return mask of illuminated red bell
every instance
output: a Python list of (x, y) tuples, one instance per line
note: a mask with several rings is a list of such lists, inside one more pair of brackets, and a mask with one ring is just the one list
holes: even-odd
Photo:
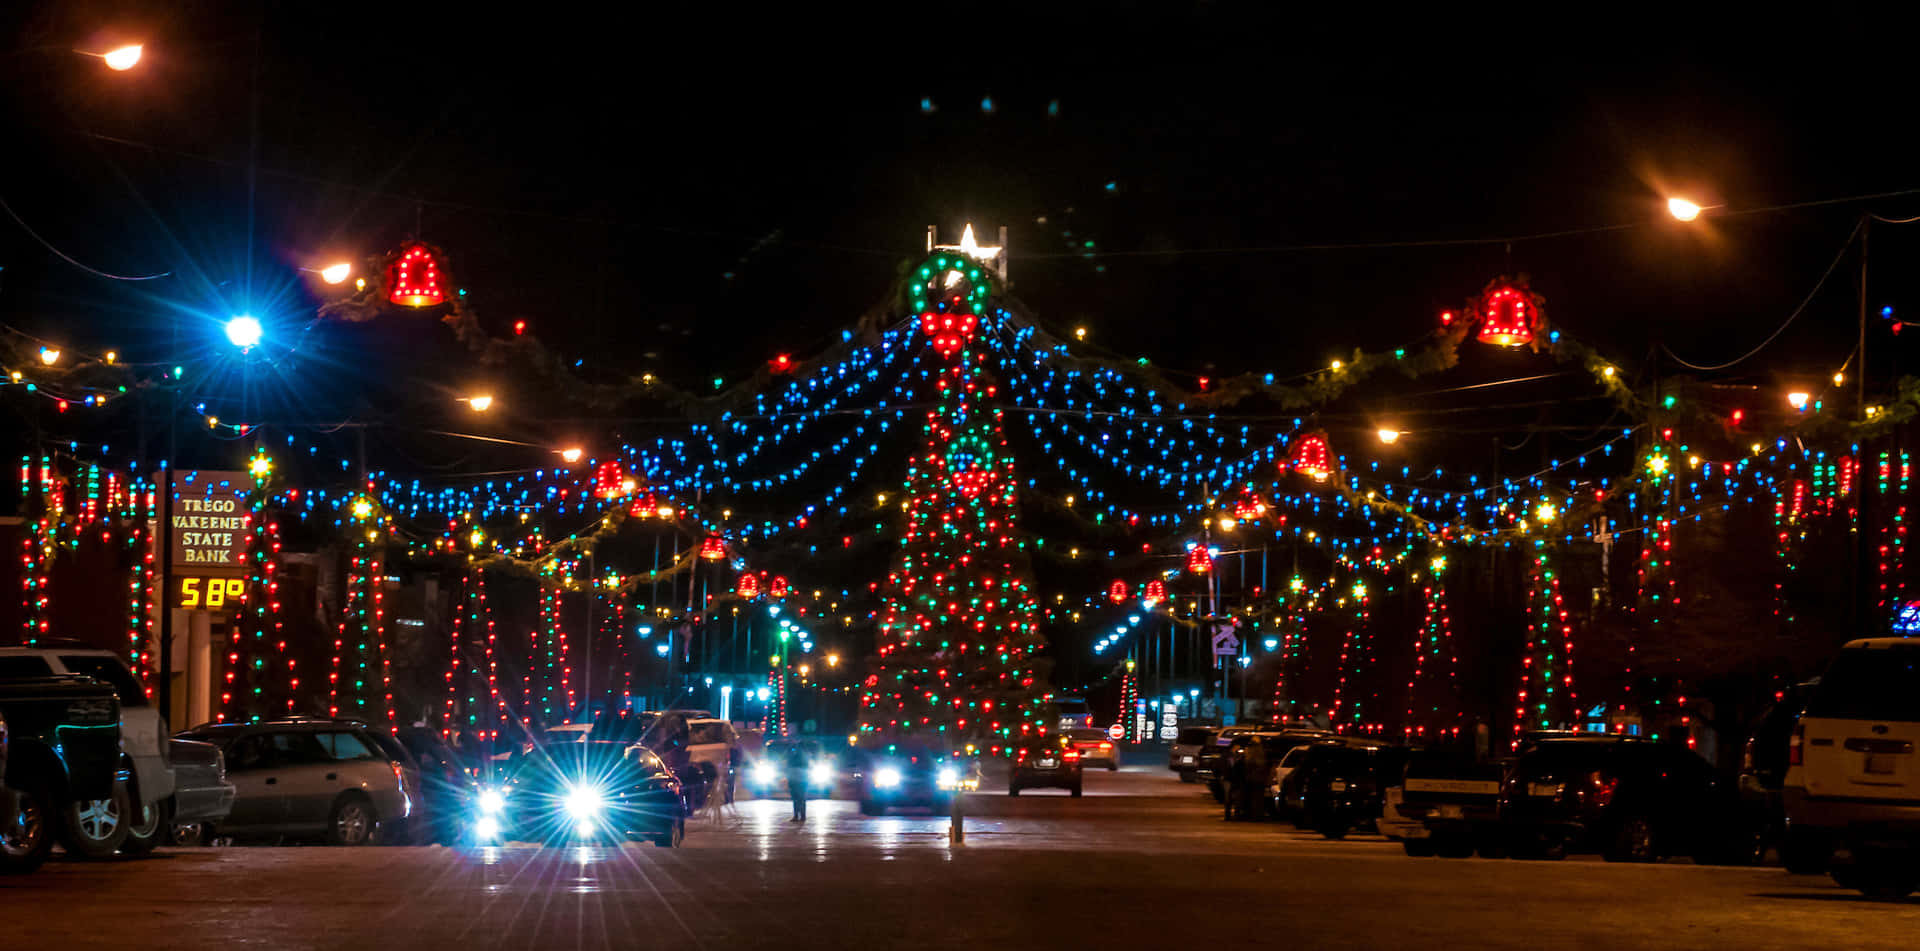
[(1205, 546), (1197, 545), (1189, 550), (1185, 568), (1190, 572), (1197, 574), (1204, 574), (1212, 569), (1212, 557), (1210, 551)]
[(1331, 453), (1326, 437), (1319, 433), (1308, 433), (1296, 439), (1290, 451), (1289, 463), (1291, 467), (1317, 482), (1326, 482), (1333, 472)]
[(1478, 340), (1492, 345), (1514, 347), (1530, 344), (1534, 338), (1534, 328), (1539, 318), (1537, 302), (1532, 295), (1511, 285), (1497, 283), (1484, 293), (1479, 305), (1480, 323)]
[(610, 461), (599, 464), (593, 478), (593, 491), (597, 497), (605, 499), (619, 498), (633, 493), (637, 487), (636, 480), (626, 474), (623, 468), (617, 462)]
[(425, 244), (415, 243), (405, 247), (398, 258), (387, 270), (389, 302), (402, 306), (425, 307), (441, 304), (445, 301), (444, 278), (434, 253)]
[(760, 590), (760, 583), (757, 577), (751, 574), (745, 574), (740, 577), (736, 586), (736, 593), (743, 598), (752, 598), (758, 595)]
[(726, 557), (726, 546), (725, 539), (718, 535), (710, 535), (704, 541), (700, 550), (700, 557), (707, 560), (720, 560)]
[(642, 518), (651, 518), (656, 516), (660, 507), (656, 495), (651, 491), (646, 491), (638, 496), (631, 504), (628, 511), (629, 517)]
[(778, 597), (782, 597), (786, 596), (789, 590), (789, 582), (785, 577), (776, 575), (770, 581), (768, 588), (768, 593), (773, 596)]
[(1143, 601), (1150, 607), (1166, 599), (1166, 589), (1164, 583), (1158, 579), (1151, 579), (1143, 586), (1142, 595)]
[(921, 330), (929, 339), (933, 348), (944, 357), (950, 357), (966, 346), (978, 325), (978, 316), (971, 314), (941, 313), (929, 311), (920, 315)]
[(1127, 584), (1123, 580), (1117, 579), (1109, 585), (1108, 594), (1111, 601), (1117, 605), (1127, 600), (1129, 592)]

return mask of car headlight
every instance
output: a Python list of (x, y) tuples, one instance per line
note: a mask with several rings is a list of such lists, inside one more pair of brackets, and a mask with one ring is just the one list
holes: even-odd
[(503, 811), (505, 806), (505, 797), (502, 791), (490, 788), (481, 790), (477, 802), (478, 810), (483, 817), (495, 816)]
[(893, 768), (883, 768), (875, 772), (873, 779), (873, 783), (876, 788), (886, 789), (898, 787), (902, 778), (900, 772)]
[(473, 824), (473, 833), (476, 839), (483, 842), (492, 841), (498, 838), (500, 834), (500, 824), (496, 819), (490, 816), (483, 816)]
[(936, 775), (936, 780), (939, 787), (943, 789), (951, 789), (956, 787), (960, 780), (960, 775), (958, 770), (950, 766), (940, 767)]
[(568, 790), (564, 802), (567, 813), (578, 822), (587, 822), (598, 817), (605, 806), (604, 796), (599, 789), (585, 786), (576, 786)]
[(824, 784), (831, 781), (834, 775), (833, 764), (825, 761), (811, 763), (809, 770), (809, 780), (816, 784)]
[(778, 771), (772, 762), (762, 761), (755, 765), (753, 772), (753, 779), (760, 784), (772, 784), (778, 779)]

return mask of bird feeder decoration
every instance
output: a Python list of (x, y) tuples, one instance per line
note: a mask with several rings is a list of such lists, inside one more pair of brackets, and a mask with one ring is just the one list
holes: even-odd
[(1534, 342), (1540, 321), (1541, 308), (1539, 298), (1520, 286), (1497, 279), (1483, 293), (1477, 307), (1480, 320), (1478, 338), (1481, 342), (1501, 347), (1517, 347), (1530, 345)]
[(1212, 567), (1212, 553), (1205, 545), (1196, 545), (1189, 549), (1186, 564), (1186, 570), (1191, 573), (1198, 574), (1204, 574), (1210, 571)]
[(1289, 467), (1318, 483), (1325, 483), (1333, 473), (1332, 455), (1325, 434), (1316, 432), (1302, 435), (1292, 445), (1289, 458)]
[(439, 305), (445, 302), (444, 276), (435, 254), (424, 244), (415, 243), (405, 247), (387, 271), (388, 300), (393, 304), (411, 307), (427, 307)]
[(1166, 586), (1160, 579), (1151, 579), (1142, 587), (1142, 600), (1149, 607), (1156, 605), (1166, 599)]
[(934, 350), (949, 359), (970, 342), (979, 325), (980, 317), (992, 289), (991, 275), (977, 262), (962, 254), (937, 254), (922, 265), (910, 286), (910, 305), (918, 317), (920, 328)]
[(760, 580), (752, 574), (744, 574), (738, 580), (736, 587), (736, 594), (743, 598), (755, 598), (760, 592)]
[(1110, 585), (1108, 591), (1109, 600), (1116, 604), (1120, 604), (1127, 600), (1129, 591), (1128, 587), (1124, 580), (1116, 579)]
[(726, 543), (723, 537), (717, 534), (708, 536), (704, 541), (698, 555), (703, 559), (711, 561), (718, 561), (726, 558)]

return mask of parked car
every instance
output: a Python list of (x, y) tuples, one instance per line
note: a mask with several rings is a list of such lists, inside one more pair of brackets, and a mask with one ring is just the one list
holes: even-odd
[(218, 834), (242, 838), (318, 838), (335, 845), (357, 846), (372, 843), (383, 821), (405, 820), (413, 809), (404, 786), (405, 765), (390, 758), (369, 730), (357, 721), (313, 718), (296, 718), (240, 724), (205, 724), (180, 735), (184, 738), (213, 743), (221, 748), (236, 795), (227, 820), (215, 826)]
[(1008, 790), (1010, 796), (1019, 796), (1023, 790), (1038, 788), (1058, 788), (1068, 790), (1071, 796), (1080, 797), (1083, 792), (1083, 755), (1075, 742), (1063, 736), (1047, 734), (1026, 738), (1015, 749)]
[(906, 742), (866, 751), (859, 769), (862, 779), (860, 810), (863, 815), (880, 815), (892, 808), (927, 808), (937, 814), (948, 811), (954, 794), (979, 788), (981, 772), (978, 762), (929, 744)]
[(1389, 783), (1397, 782), (1405, 766), (1406, 748), (1382, 743), (1321, 742), (1310, 745), (1298, 768), (1300, 796), (1298, 809), (1309, 827), (1330, 839), (1338, 839), (1355, 829), (1372, 829), (1384, 806), (1384, 792)]
[(501, 783), (482, 787), (476, 798), (475, 813), (468, 827), (475, 842), (526, 841), (561, 844), (601, 843), (644, 838), (665, 849), (682, 845), (690, 803), (677, 776), (661, 757), (644, 747), (621, 740), (588, 740), (545, 745), (532, 755), (519, 758)]
[(175, 737), (169, 739), (170, 757), (175, 774), (175, 790), (166, 810), (170, 818), (169, 843), (175, 845), (201, 845), (210, 843), (212, 826), (223, 823), (231, 810), (237, 789), (226, 777), (223, 753), (218, 745)]
[(1480, 762), (1471, 753), (1433, 750), (1411, 753), (1401, 779), (1398, 805), (1385, 807), (1397, 812), (1401, 820), (1417, 822), (1424, 828), (1425, 836), (1403, 835), (1403, 848), (1409, 856), (1436, 855), (1449, 858), (1465, 858), (1477, 851), (1490, 858), (1504, 853), (1498, 830), (1498, 802), (1504, 768), (1500, 762)]
[(0, 679), (78, 674), (112, 685), (119, 699), (122, 764), (130, 772), (127, 793), (130, 809), (120, 811), (111, 798), (74, 805), (61, 829), (61, 845), (73, 854), (99, 858), (120, 851), (132, 854), (148, 852), (161, 843), (167, 832), (165, 804), (174, 791), (174, 777), (168, 761), (168, 727), (159, 709), (149, 701), (136, 676), (116, 652), (89, 647), (77, 641), (45, 638), (36, 646), (0, 648)]
[(1198, 780), (1197, 772), (1200, 753), (1213, 737), (1218, 728), (1209, 726), (1188, 726), (1179, 728), (1169, 754), (1169, 770), (1175, 772), (1182, 783), (1192, 783)]
[(616, 730), (596, 721), (592, 737), (642, 743), (661, 757), (685, 787), (690, 802), (704, 802), (713, 783), (724, 783), (724, 801), (732, 802), (737, 786), (739, 766), (744, 765), (744, 756), (739, 749), (739, 739), (730, 722), (716, 718), (705, 710), (675, 710), (671, 711), (649, 711), (625, 717)]
[(1110, 771), (1117, 770), (1120, 763), (1120, 752), (1117, 744), (1110, 739), (1105, 730), (1080, 728), (1063, 731), (1066, 737), (1079, 754), (1082, 766), (1101, 766)]
[(1848, 642), (1823, 675), (1790, 737), (1788, 765), (1783, 787), (1790, 843), (1822, 854), (1845, 847), (1851, 860), (1831, 868), (1835, 883), (1879, 897), (1905, 896), (1920, 887), (1920, 755), (1920, 641), (1907, 638), (1870, 638)]
[(1791, 740), (1801, 713), (1819, 680), (1788, 687), (1755, 723), (1744, 749), (1738, 787), (1747, 846), (1754, 862), (1763, 861), (1769, 851), (1777, 850), (1784, 866), (1793, 874), (1821, 874), (1827, 871), (1832, 849), (1819, 836), (1788, 835), (1785, 806), (1784, 786), (1789, 764)]
[(1610, 861), (1650, 862), (1678, 853), (1692, 855), (1697, 861), (1730, 862), (1742, 860), (1747, 853), (1739, 845), (1738, 798), (1733, 782), (1721, 778), (1703, 758), (1685, 747), (1621, 735), (1566, 733), (1526, 737), (1502, 784), (1498, 807), (1499, 828), (1514, 856), (1526, 858), (1561, 858), (1570, 851), (1597, 851)]
[[(120, 712), (116, 692), (110, 685), (79, 676), (0, 680), (0, 715), (6, 722), (5, 786), (0, 788), (0, 875), (30, 872), (42, 865), (64, 823), (90, 821), (85, 809), (108, 803), (125, 816), (128, 802), (126, 782), (121, 779)], [(125, 840), (127, 825), (120, 823), (101, 842), (108, 852)], [(100, 829), (97, 817), (92, 819), (96, 835)]]
[(1209, 744), (1203, 748), (1199, 754), (1195, 772), (1196, 778), (1207, 783), (1209, 789), (1217, 802), (1224, 802), (1224, 771), (1230, 746), (1237, 736), (1274, 736), (1284, 731), (1278, 727), (1254, 725), (1225, 727), (1215, 734)]
[(1344, 739), (1324, 731), (1314, 730), (1290, 729), (1275, 735), (1259, 737), (1265, 748), (1269, 774), (1264, 778), (1265, 792), (1262, 801), (1268, 816), (1282, 819), (1288, 815), (1281, 800), (1280, 792), (1286, 776), (1305, 757), (1305, 749), (1318, 743), (1333, 741), (1338, 742)]

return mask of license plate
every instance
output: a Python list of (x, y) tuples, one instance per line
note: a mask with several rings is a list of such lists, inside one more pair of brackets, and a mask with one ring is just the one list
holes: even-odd
[(1337, 792), (1343, 792), (1347, 790), (1348, 784), (1344, 781), (1336, 780), (1329, 782), (1328, 787), (1330, 791)]
[(1561, 789), (1561, 785), (1554, 783), (1530, 783), (1528, 789), (1529, 795), (1535, 797), (1553, 797), (1558, 795)]
[(1445, 819), (1460, 819), (1464, 817), (1464, 807), (1456, 805), (1442, 805), (1437, 808), (1435, 814), (1438, 818)]
[(1039, 759), (1036, 763), (1036, 768), (1049, 769), (1056, 767), (1056, 761), (1052, 759)]
[(1879, 775), (1892, 775), (1896, 769), (1896, 759), (1893, 755), (1877, 754), (1866, 754), (1865, 759), (1865, 770), (1868, 774)]

